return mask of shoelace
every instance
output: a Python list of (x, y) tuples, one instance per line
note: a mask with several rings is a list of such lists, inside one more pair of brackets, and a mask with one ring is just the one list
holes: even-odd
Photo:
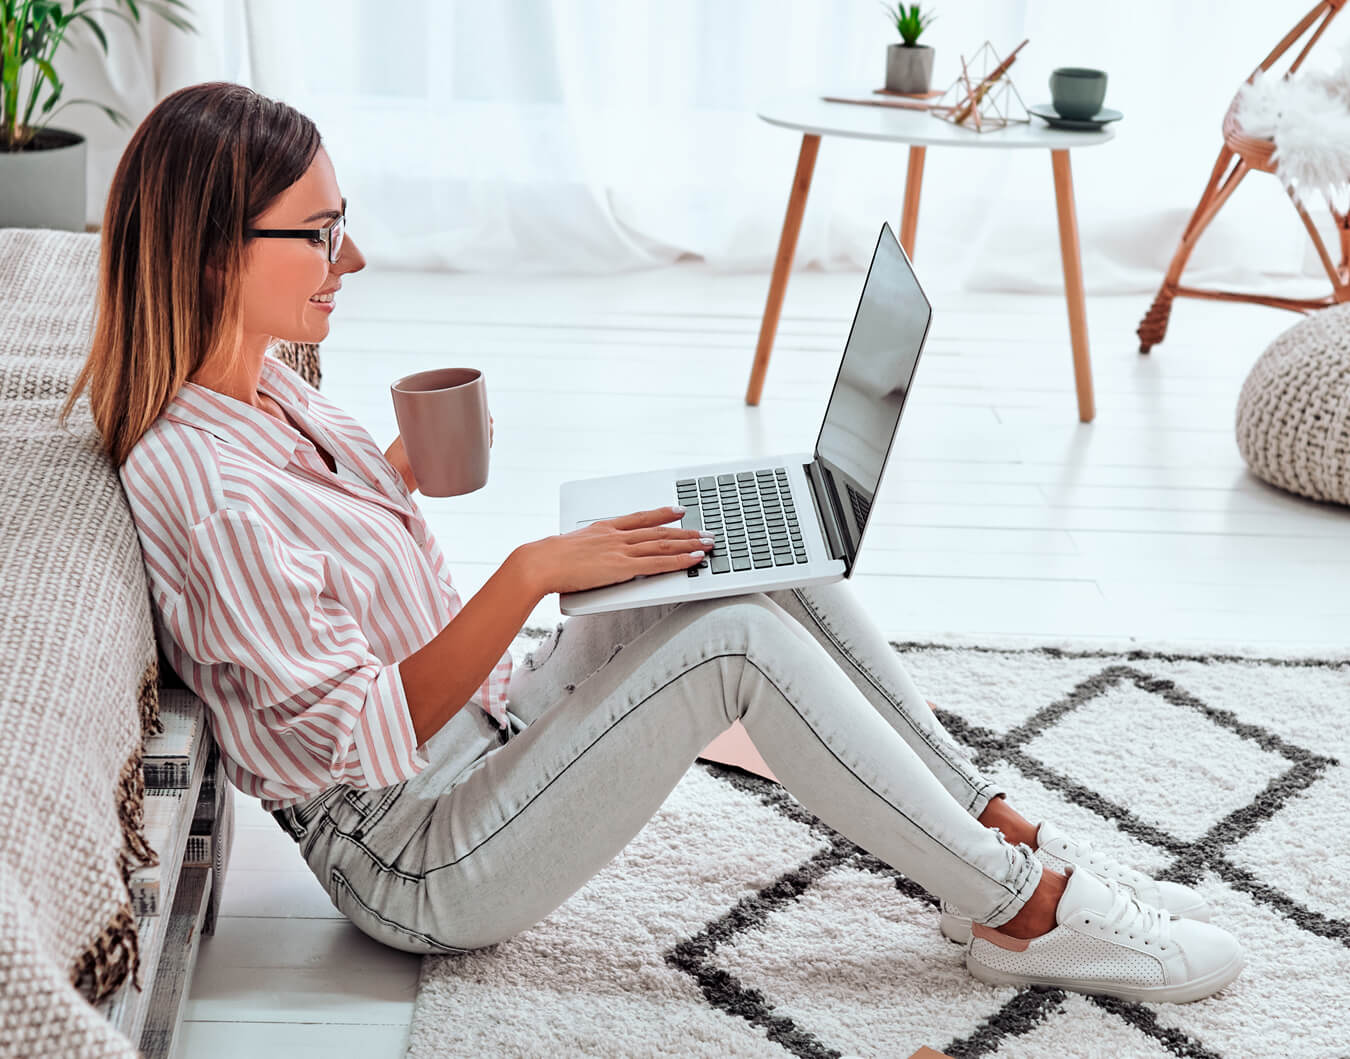
[(1059, 848), (1058, 854), (1064, 859), (1082, 863), (1096, 874), (1100, 871), (1108, 871), (1117, 879), (1135, 889), (1145, 877), (1138, 871), (1120, 864), (1106, 855), (1095, 850), (1089, 841), (1077, 840), (1077, 854), (1071, 854), (1068, 842), (1058, 842)]
[(1171, 915), (1166, 911), (1138, 901), (1129, 890), (1113, 879), (1102, 880), (1112, 895), (1111, 907), (1104, 918), (1104, 925), (1118, 933), (1124, 932), (1126, 936), (1143, 938), (1146, 945), (1157, 944), (1160, 951), (1165, 951), (1171, 942)]

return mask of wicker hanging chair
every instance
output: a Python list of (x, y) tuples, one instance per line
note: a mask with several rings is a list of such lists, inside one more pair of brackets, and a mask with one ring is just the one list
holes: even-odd
[[(1141, 353), (1146, 353), (1165, 337), (1174, 299), (1180, 296), (1256, 303), (1305, 313), (1350, 300), (1350, 226), (1345, 215), (1331, 207), (1339, 238), (1341, 257), (1339, 264), (1334, 263), (1310, 216), (1293, 192), (1286, 189), (1315, 246), (1333, 287), (1330, 293), (1320, 298), (1287, 298), (1255, 292), (1234, 292), (1182, 286), (1181, 274), (1197, 240), (1249, 171), (1274, 173), (1275, 141), (1250, 135), (1243, 130), (1237, 116), (1239, 95), (1235, 95), (1223, 118), (1222, 129), (1224, 143), (1200, 201), (1189, 220), (1158, 293), (1137, 329)], [(1283, 77), (1294, 74), (1346, 0), (1321, 0), (1305, 15), (1246, 80), (1250, 84), (1258, 74), (1269, 70), (1304, 34), (1312, 33)]]

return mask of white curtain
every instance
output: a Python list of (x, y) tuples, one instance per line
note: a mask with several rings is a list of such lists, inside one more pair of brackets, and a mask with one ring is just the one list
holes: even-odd
[[(81, 52), (97, 68), (77, 71), (135, 121), (169, 90), (198, 80), (235, 79), (296, 106), (317, 121), (349, 202), (350, 228), (374, 265), (479, 271), (604, 273), (662, 265), (692, 255), (723, 271), (766, 271), (772, 267), (801, 136), (757, 119), (756, 106), (773, 97), (867, 90), (882, 84), (886, 45), (897, 38), (877, 0), (195, 0), (201, 35), (189, 38), (149, 18), (138, 39), (115, 32), (111, 65), (90, 45)], [(1221, 147), (1220, 118), (1240, 83), (1312, 3), (1253, 0), (1144, 0), (1124, 5), (1077, 0), (942, 0), (924, 40), (936, 49), (934, 87), (946, 87), (986, 39), (1003, 54), (1028, 37), (1010, 76), (1026, 104), (1048, 101), (1048, 73), (1060, 65), (1094, 66), (1109, 71), (1106, 104), (1125, 113), (1112, 143), (1071, 152), (1086, 280), (1090, 294), (1155, 290)], [(1053, 292), (1063, 288), (1049, 152), (932, 149), (927, 154), (915, 260), (927, 282), (979, 289)], [(902, 145), (824, 138), (796, 254), (796, 267), (865, 267), (883, 218), (898, 229), (908, 150)], [(1250, 176), (1200, 243), (1186, 274), (1187, 282), (1267, 286), (1274, 277), (1316, 277), (1320, 272), (1308, 238), (1275, 178)], [(128, 135), (89, 111), (77, 127), (95, 137), (90, 219), (97, 219), (117, 155)], [(1350, 15), (1335, 21), (1309, 59), (1309, 69), (1333, 66), (1350, 31)]]

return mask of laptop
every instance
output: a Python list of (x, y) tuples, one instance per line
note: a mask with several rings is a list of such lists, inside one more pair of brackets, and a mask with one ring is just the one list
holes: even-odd
[(889, 224), (883, 224), (813, 451), (670, 468), (563, 482), (560, 493), (560, 531), (567, 533), (597, 521), (672, 505), (685, 506), (682, 527), (708, 530), (717, 542), (700, 564), (687, 569), (637, 576), (619, 584), (560, 594), (560, 612), (575, 615), (828, 583), (851, 577), (931, 321), (931, 306)]

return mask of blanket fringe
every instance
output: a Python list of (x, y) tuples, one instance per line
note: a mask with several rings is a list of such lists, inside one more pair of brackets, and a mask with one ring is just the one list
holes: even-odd
[(157, 651), (156, 657), (152, 660), (142, 678), (138, 692), (138, 704), (143, 736), (162, 734), (164, 730), (159, 714), (159, 656)]
[[(130, 976), (136, 989), (142, 991), (138, 928), (130, 896), (129, 883), (131, 874), (139, 867), (160, 864), (159, 856), (149, 844), (144, 826), (143, 738), (121, 768), (115, 791), (115, 802), (123, 836), (123, 848), (119, 851), (118, 864), (127, 896), (100, 933), (75, 961), (69, 978), (94, 1004), (118, 990)], [(138, 700), (143, 736), (164, 731), (158, 713), (158, 666), (156, 658), (147, 668), (140, 685)]]

